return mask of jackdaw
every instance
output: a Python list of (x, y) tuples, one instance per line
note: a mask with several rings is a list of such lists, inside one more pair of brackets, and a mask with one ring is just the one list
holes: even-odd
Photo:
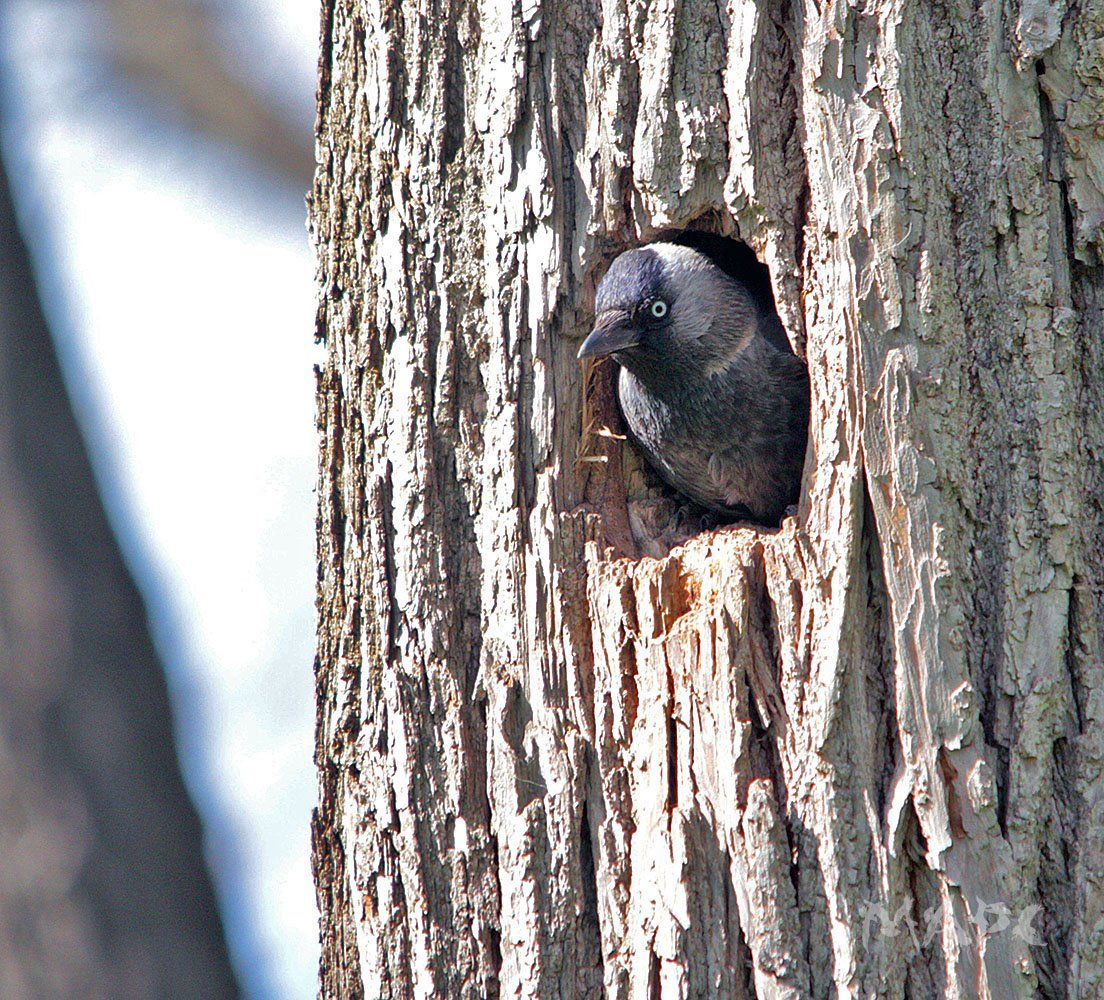
[(775, 525), (797, 500), (806, 446), (809, 415), (809, 387), (806, 367), (792, 351), (774, 307), (693, 248), (662, 242), (623, 252), (615, 260), (597, 290), (595, 327), (578, 351), (579, 359), (612, 355), (619, 365), (618, 398), (630, 436), (662, 478), (680, 493), (716, 513)]

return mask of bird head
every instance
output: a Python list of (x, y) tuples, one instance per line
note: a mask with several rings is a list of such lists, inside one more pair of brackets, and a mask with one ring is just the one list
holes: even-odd
[(578, 359), (612, 355), (620, 364), (639, 373), (646, 370), (658, 374), (675, 367), (688, 366), (707, 373), (716, 369), (721, 360), (727, 361), (742, 340), (755, 329), (755, 305), (746, 291), (701, 253), (688, 247), (667, 243), (657, 243), (624, 252), (616, 258), (598, 288), (595, 304), (596, 319), (594, 328), (578, 350)]

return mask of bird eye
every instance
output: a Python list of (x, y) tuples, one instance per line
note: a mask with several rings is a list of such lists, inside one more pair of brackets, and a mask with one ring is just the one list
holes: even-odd
[(650, 313), (657, 319), (663, 318), (668, 312), (668, 305), (662, 300), (657, 300), (651, 304)]

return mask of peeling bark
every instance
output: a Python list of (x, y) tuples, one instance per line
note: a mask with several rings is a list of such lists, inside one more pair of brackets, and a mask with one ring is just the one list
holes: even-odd
[[(318, 758), (323, 778), (315, 841), (323, 940), (322, 996), (1083, 997), (1104, 990), (1104, 827), (1099, 726), (1104, 584), (1104, 372), (1099, 45), (1104, 9), (1099, 3), (820, 5), (814, 2), (533, 4), (519, 7), (332, 0), (324, 5), (314, 229), (319, 255), (319, 333), (328, 347), (320, 379)], [(732, 525), (671, 546), (671, 501), (621, 439), (608, 364), (581, 370), (573, 355), (588, 326), (595, 284), (614, 255), (673, 226), (743, 239), (767, 265), (787, 333), (810, 366), (814, 413), (802, 506), (777, 532)]]

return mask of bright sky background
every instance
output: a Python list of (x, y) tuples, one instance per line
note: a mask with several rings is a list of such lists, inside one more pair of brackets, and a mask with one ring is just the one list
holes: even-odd
[[(316, 796), (313, 768), (313, 552), (315, 448), (313, 392), (313, 273), (301, 192), (279, 192), (248, 160), (193, 131), (170, 110), (111, 77), (98, 43), (100, 25), (83, 0), (13, 0), (0, 20), (6, 150), (23, 225), (35, 253), (49, 318), (113, 522), (150, 608), (156, 638), (168, 668), (186, 777), (206, 823), (209, 859), (215, 871), (233, 954), (248, 995), (258, 999), (311, 997), (316, 994), (317, 922), (309, 865), (309, 812)], [(248, 71), (292, 111), (312, 100), (317, 11), (311, 0), (226, 0), (225, 41)]]

